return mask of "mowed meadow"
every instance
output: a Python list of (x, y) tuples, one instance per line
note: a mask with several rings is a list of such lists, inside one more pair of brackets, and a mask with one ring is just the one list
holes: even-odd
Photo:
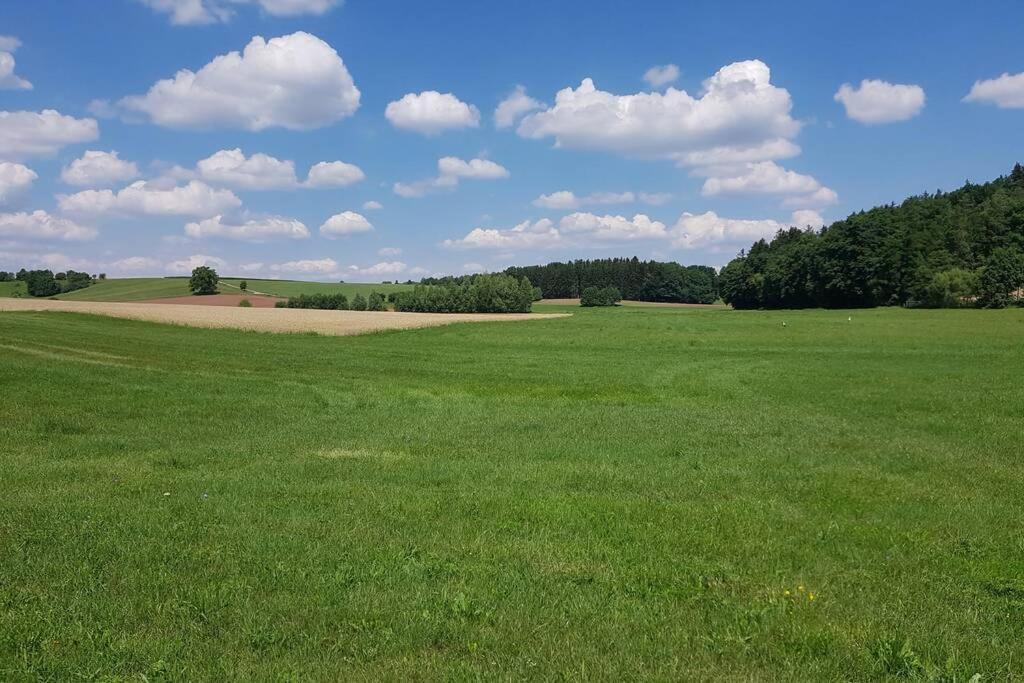
[(900, 310), (772, 312), (633, 307), (597, 310), (537, 305), (535, 311), (573, 311), (573, 317), (527, 323), (471, 324), (342, 338), (182, 328), (73, 314), (0, 313), (0, 482), (0, 678), (173, 680), (590, 679), (874, 680), (907, 676), (952, 680), (1004, 680), (1024, 673), (1024, 364), (1024, 310)]

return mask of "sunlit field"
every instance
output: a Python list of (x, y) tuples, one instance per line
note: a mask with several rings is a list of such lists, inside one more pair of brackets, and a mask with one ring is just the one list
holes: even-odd
[(536, 305), (536, 311), (571, 311), (573, 317), (519, 324), (487, 323), (336, 338), (183, 328), (63, 313), (0, 314), (0, 680), (177, 680), (612, 679), (873, 680), (902, 676), (1002, 681), (1024, 668), (1024, 425), (1024, 310), (746, 312), (645, 307), (600, 310)]

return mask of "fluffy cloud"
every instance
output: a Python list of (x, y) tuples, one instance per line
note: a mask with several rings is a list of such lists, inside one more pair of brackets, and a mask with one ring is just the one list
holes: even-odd
[(458, 186), (460, 179), (477, 180), (494, 180), (508, 178), (510, 174), (507, 169), (493, 161), (476, 158), (467, 161), (454, 157), (445, 157), (438, 160), (438, 167), (439, 175), (435, 178), (418, 181), (411, 183), (395, 183), (393, 190), (397, 195), (408, 198), (422, 197), (432, 192), (444, 189), (453, 189)]
[(153, 258), (138, 256), (129, 257), (115, 261), (109, 264), (110, 269), (120, 272), (143, 271), (148, 271), (155, 272), (161, 268), (161, 262)]
[(15, 74), (15, 60), (12, 53), (21, 45), (19, 39), (9, 36), (0, 36), (0, 90), (6, 89), (31, 90), (33, 87), (31, 83)]
[(495, 110), (494, 115), (495, 126), (500, 129), (508, 128), (514, 125), (523, 115), (535, 110), (545, 108), (542, 103), (527, 95), (524, 85), (517, 85), (514, 91), (501, 101)]
[(718, 247), (730, 245), (748, 245), (752, 242), (762, 238), (768, 238), (788, 226), (773, 220), (756, 220), (730, 219), (719, 217), (713, 210), (697, 216), (690, 213), (683, 213), (672, 228), (672, 245), (679, 248), (697, 248)]
[(343, 273), (346, 277), (353, 278), (379, 278), (383, 276), (390, 276), (399, 275), (405, 272), (408, 268), (406, 263), (399, 261), (392, 261), (390, 262), (381, 262), (367, 267), (349, 266)]
[(345, 187), (365, 179), (365, 173), (357, 166), (340, 161), (319, 162), (310, 169), (306, 183), (306, 187), (317, 188)]
[(714, 153), (721, 155), (727, 151), (756, 149), (794, 137), (800, 131), (800, 123), (790, 116), (792, 104), (789, 92), (770, 83), (770, 69), (762, 62), (755, 60), (730, 64), (705, 81), (699, 98), (670, 86), (665, 92), (640, 93), (621, 96), (597, 89), (591, 79), (584, 79), (578, 88), (565, 88), (558, 93), (554, 107), (526, 116), (518, 127), (519, 135), (530, 139), (553, 138), (557, 147), (611, 151), (630, 156), (680, 159), (689, 154)]
[(918, 115), (925, 105), (925, 91), (918, 85), (893, 84), (880, 80), (872, 80), (864, 79), (856, 89), (848, 83), (844, 83), (834, 95), (835, 101), (842, 103), (849, 118), (865, 124), (878, 124), (905, 121)]
[(569, 191), (563, 190), (538, 197), (532, 203), (536, 207), (560, 210), (569, 210), (588, 205), (617, 204), (624, 204), (633, 203), (638, 201), (653, 205), (660, 205), (670, 200), (673, 196), (668, 193), (635, 193), (630, 191), (622, 192), (600, 192), (580, 197)]
[(365, 210), (378, 210), (383, 208), (383, 205), (379, 202), (374, 200), (370, 200), (363, 203), (362, 208)]
[(304, 239), (309, 237), (310, 233), (306, 226), (298, 220), (281, 216), (270, 216), (252, 219), (240, 223), (234, 222), (226, 222), (220, 214), (211, 218), (196, 222), (190, 222), (185, 227), (185, 234), (192, 238), (218, 237), (251, 242), (264, 242), (276, 239)]
[(241, 150), (236, 148), (232, 150), (221, 150), (209, 157), (197, 162), (196, 171), (201, 178), (208, 182), (249, 190), (261, 190), (291, 188), (298, 185), (294, 163), (290, 161), (283, 161), (261, 153), (256, 153), (247, 158)]
[(90, 150), (85, 152), (82, 157), (76, 159), (62, 169), (61, 178), (65, 183), (76, 186), (93, 187), (107, 186), (134, 179), (139, 176), (139, 170), (135, 163), (121, 160), (116, 151), (108, 152)]
[(21, 164), (0, 161), (0, 204), (4, 204), (14, 197), (27, 190), (39, 176), (34, 171)]
[(644, 73), (643, 78), (652, 88), (659, 88), (677, 80), (680, 75), (680, 71), (677, 65), (673, 64), (652, 67)]
[(363, 216), (357, 213), (349, 211), (346, 211), (329, 217), (320, 227), (320, 233), (325, 237), (330, 239), (359, 233), (373, 231), (373, 225)]
[(298, 260), (277, 264), (271, 264), (270, 271), (277, 273), (323, 274), (337, 273), (338, 268), (338, 263), (334, 260), (330, 258), (316, 260)]
[(663, 223), (651, 220), (647, 215), (639, 214), (630, 219), (620, 216), (607, 215), (601, 216), (589, 213), (575, 213), (563, 217), (557, 225), (547, 218), (535, 222), (525, 221), (510, 229), (476, 228), (460, 239), (444, 241), (443, 246), (450, 248), (475, 249), (504, 249), (508, 250), (536, 248), (544, 249), (565, 246), (575, 246), (598, 242), (617, 242), (668, 238), (667, 228)]
[(825, 223), (824, 219), (819, 212), (812, 210), (805, 209), (794, 211), (792, 215), (792, 225), (796, 227), (805, 228), (809, 227), (817, 229), (823, 227)]
[(338, 53), (324, 41), (304, 31), (268, 40), (254, 36), (241, 54), (235, 51), (217, 57), (196, 72), (184, 68), (172, 78), (159, 81), (144, 95), (124, 97), (119, 104), (124, 110), (146, 114), (157, 125), (174, 128), (239, 128), (256, 132), (276, 126), (299, 131), (324, 126), (351, 115), (359, 108), (360, 94)]
[(363, 171), (357, 166), (340, 161), (320, 162), (310, 168), (305, 182), (298, 181), (294, 161), (280, 159), (261, 153), (255, 153), (247, 157), (240, 148), (221, 150), (198, 162), (195, 171), (176, 167), (169, 174), (171, 178), (188, 179), (197, 177), (209, 183), (247, 190), (275, 190), (279, 189), (344, 187), (366, 178)]
[(201, 25), (228, 21), (234, 14), (232, 6), (247, 4), (257, 5), (261, 10), (273, 16), (322, 15), (332, 8), (341, 4), (342, 0), (138, 0), (156, 11), (169, 15), (172, 25)]
[(1016, 74), (1005, 73), (997, 78), (976, 81), (963, 101), (970, 102), (979, 102), (995, 104), (998, 108), (1024, 108), (1024, 72)]
[(200, 254), (196, 254), (181, 260), (173, 261), (165, 264), (165, 269), (170, 272), (180, 274), (186, 274), (190, 273), (196, 268), (202, 266), (207, 266), (213, 268), (223, 268), (227, 266), (227, 262), (219, 257)]
[(703, 185), (702, 192), (706, 197), (724, 194), (756, 194), (787, 195), (791, 198), (786, 201), (807, 206), (833, 203), (837, 198), (836, 194), (813, 177), (785, 169), (770, 161), (748, 164), (727, 175), (709, 177)]
[(107, 214), (208, 217), (239, 207), (241, 203), (238, 197), (228, 190), (212, 188), (201, 181), (192, 180), (187, 185), (166, 187), (162, 183), (138, 181), (115, 193), (110, 190), (86, 190), (75, 194), (58, 196), (59, 207), (66, 213), (91, 214)]
[(52, 239), (68, 241), (81, 241), (93, 239), (97, 233), (94, 229), (82, 226), (69, 219), (55, 216), (41, 210), (37, 210), (31, 213), (14, 213), (0, 214), (0, 236), (22, 239)]
[(444, 240), (443, 245), (449, 248), (482, 249), (502, 249), (547, 248), (559, 246), (563, 243), (562, 235), (550, 219), (542, 219), (535, 222), (525, 221), (510, 229), (505, 230), (490, 228), (475, 228), (462, 238), (455, 240)]
[(637, 214), (631, 219), (616, 215), (597, 216), (591, 213), (574, 213), (562, 218), (558, 224), (563, 235), (582, 235), (588, 238), (603, 241), (628, 241), (648, 239), (660, 239), (667, 236), (666, 227), (663, 223), (652, 220), (644, 214)]
[(475, 106), (464, 103), (451, 93), (442, 94), (436, 91), (425, 91), (418, 94), (412, 93), (407, 94), (397, 101), (388, 104), (385, 111), (385, 116), (395, 127), (413, 131), (429, 136), (438, 134), (447, 130), (479, 126), (480, 112)]
[(42, 112), (20, 111), (14, 112), (0, 111), (0, 157), (17, 160), (32, 157), (44, 157), (53, 155), (64, 146), (95, 140), (99, 134), (97, 122), (93, 119), (79, 119), (63, 115), (54, 110), (43, 110)]

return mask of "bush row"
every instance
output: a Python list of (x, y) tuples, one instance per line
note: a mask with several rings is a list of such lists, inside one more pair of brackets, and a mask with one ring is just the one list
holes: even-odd
[(581, 294), (581, 306), (586, 307), (596, 307), (615, 306), (622, 298), (621, 294), (617, 288), (613, 287), (606, 287), (602, 288), (594, 287), (586, 287)]
[(530, 313), (535, 294), (533, 286), (527, 278), (518, 279), (504, 274), (488, 274), (450, 280), (440, 284), (418, 285), (411, 291), (398, 293), (395, 297), (395, 310), (411, 312), (455, 313), (479, 312), (484, 313)]
[(316, 309), (325, 310), (387, 311), (385, 296), (373, 290), (368, 297), (364, 297), (361, 293), (357, 293), (350, 303), (346, 296), (340, 293), (330, 294), (321, 293), (313, 294), (302, 294), (290, 298), (286, 301), (279, 301), (274, 305), (279, 308)]

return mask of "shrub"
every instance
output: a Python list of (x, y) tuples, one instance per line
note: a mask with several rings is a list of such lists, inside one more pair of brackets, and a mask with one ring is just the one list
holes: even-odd
[(602, 288), (592, 287), (586, 287), (581, 294), (581, 306), (586, 307), (606, 307), (616, 305), (621, 299), (621, 295), (618, 289), (614, 287), (606, 287)]
[(372, 311), (386, 311), (385, 297), (381, 294), (375, 291), (372, 291), (367, 300), (367, 310)]
[(352, 309), (356, 311), (366, 311), (367, 309), (368, 303), (365, 297), (361, 293), (357, 293), (353, 298), (352, 305)]
[(189, 287), (191, 292), (196, 295), (207, 295), (217, 293), (217, 286), (219, 278), (215, 270), (207, 266), (199, 266), (193, 270), (189, 282)]
[(247, 291), (247, 280), (243, 280), (239, 283), (239, 287), (240, 291), (245, 292)]
[(23, 279), (26, 283), (26, 288), (29, 295), (36, 297), (46, 297), (53, 296), (61, 292), (60, 284), (55, 278), (51, 270), (35, 270), (33, 271), (27, 271)]
[(1015, 292), (1024, 286), (1024, 253), (1008, 248), (1000, 248), (994, 250), (982, 270), (978, 283), (978, 305), (989, 308), (1002, 308), (1008, 305), (1015, 297)]
[(465, 312), (488, 312), (493, 313), (530, 312), (533, 299), (533, 288), (528, 279), (517, 280), (513, 277), (502, 274), (485, 275), (451, 278), (428, 285), (417, 285), (413, 290), (399, 293), (395, 298), (395, 311), (448, 313)]
[(241, 307), (247, 308), (252, 307), (252, 303), (247, 299), (242, 299), (241, 301), (240, 299), (238, 306)]
[(346, 296), (340, 293), (334, 294), (328, 294), (319, 293), (310, 295), (306, 294), (301, 294), (295, 297), (291, 297), (285, 302), (277, 302), (274, 306), (282, 308), (317, 309), (322, 310), (346, 310), (348, 307), (348, 301)]

